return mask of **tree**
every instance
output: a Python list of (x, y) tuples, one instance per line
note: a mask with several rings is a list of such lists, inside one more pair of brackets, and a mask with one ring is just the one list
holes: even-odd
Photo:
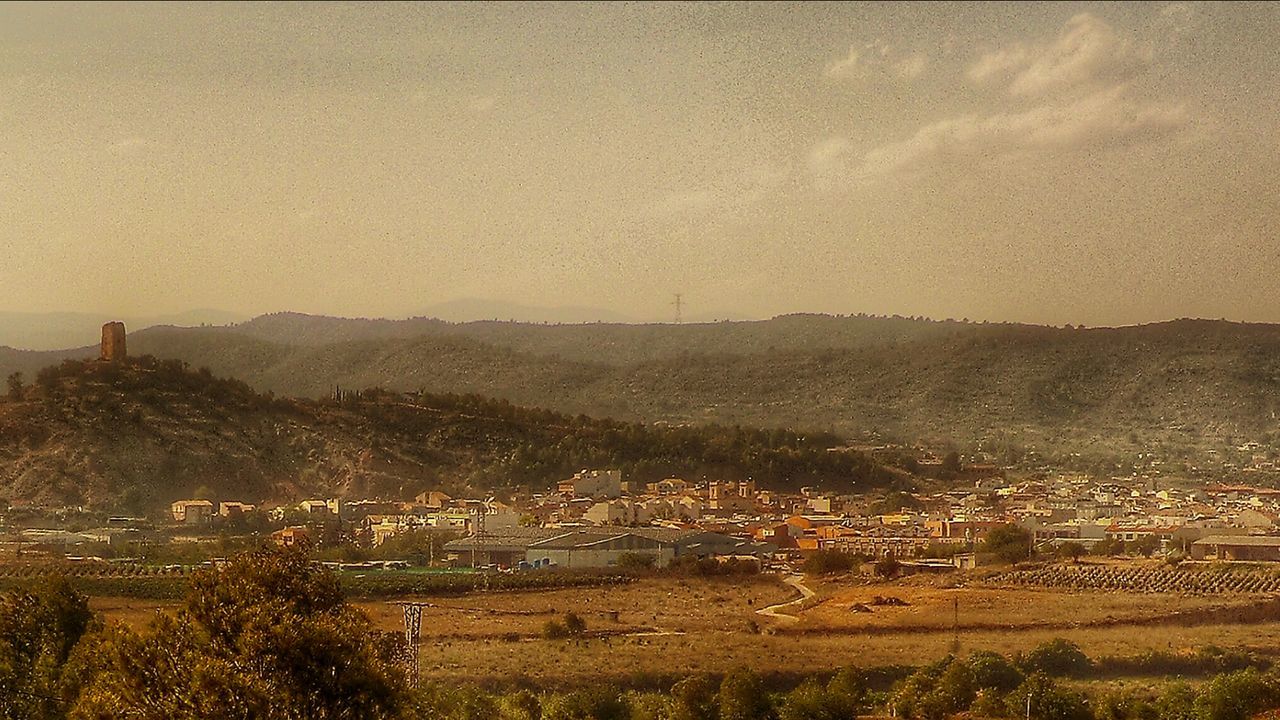
[(958, 452), (953, 450), (947, 453), (942, 459), (941, 468), (942, 472), (948, 476), (953, 476), (961, 471), (962, 467), (960, 456)]
[(746, 669), (738, 669), (727, 674), (721, 683), (718, 694), (719, 720), (768, 720), (773, 717), (772, 707), (768, 694), (758, 676)]
[(1089, 659), (1074, 643), (1062, 638), (1055, 638), (1039, 645), (1024, 656), (1022, 660), (1023, 667), (1030, 672), (1039, 673), (1054, 677), (1077, 675), (1087, 670), (1091, 664)]
[(1198, 720), (1246, 720), (1260, 710), (1270, 707), (1280, 696), (1280, 689), (1273, 680), (1264, 676), (1255, 669), (1248, 669), (1217, 675), (1202, 689), (1194, 704), (1195, 713)]
[(1084, 556), (1087, 552), (1086, 548), (1080, 543), (1071, 541), (1061, 544), (1057, 549), (1058, 556), (1064, 559), (1068, 559), (1074, 562), (1078, 562), (1080, 557)]
[(1080, 693), (1061, 687), (1043, 674), (1034, 674), (1006, 697), (1006, 709), (1012, 717), (1023, 717), (1025, 713), (1033, 720), (1091, 720), (1092, 716), (1085, 697)]
[(1158, 720), (1193, 720), (1197, 717), (1195, 705), (1197, 693), (1193, 687), (1184, 681), (1178, 681), (1168, 685), (1154, 704)]
[(853, 716), (854, 708), (847, 696), (837, 693), (831, 693), (815, 678), (810, 677), (786, 695), (778, 714), (779, 720), (842, 720)]
[(24, 387), (23, 376), (21, 372), (14, 372), (7, 377), (7, 386), (8, 398), (12, 401), (19, 401), (23, 399), (24, 393)]
[(705, 674), (687, 676), (674, 684), (671, 690), (672, 702), (671, 720), (714, 720), (717, 716), (717, 699), (718, 687), (712, 678)]
[(76, 645), (93, 623), (85, 598), (77, 593), (64, 578), (44, 582), (30, 590), (14, 590), (0, 597), (0, 720), (40, 720), (66, 717), (67, 685), (75, 682), (63, 672)]
[(823, 575), (847, 572), (858, 567), (858, 558), (850, 554), (834, 550), (819, 550), (807, 556), (802, 565), (802, 569), (806, 574), (815, 575)]
[(628, 708), (616, 690), (608, 687), (598, 687), (588, 690), (583, 690), (553, 695), (545, 699), (542, 705), (542, 720), (628, 720)]
[(983, 546), (984, 551), (991, 553), (1004, 562), (1015, 563), (1030, 558), (1032, 537), (1028, 531), (1014, 524), (1007, 524), (993, 528), (988, 534)]
[(979, 689), (993, 689), (1003, 693), (1009, 692), (1020, 684), (1024, 679), (1023, 673), (1006, 658), (1002, 655), (991, 651), (981, 650), (972, 653), (968, 658), (967, 663), (972, 671), (975, 686)]
[(393, 718), (403, 711), (407, 701), (399, 646), (393, 635), (375, 632), (364, 614), (345, 604), (335, 576), (296, 550), (263, 549), (237, 556), (227, 567), (197, 572), (184, 607), (172, 615), (159, 615), (144, 634), (118, 626), (109, 629), (92, 642), (86, 684), (72, 717), (106, 720), (126, 717), (139, 720), (225, 718), (284, 719)]

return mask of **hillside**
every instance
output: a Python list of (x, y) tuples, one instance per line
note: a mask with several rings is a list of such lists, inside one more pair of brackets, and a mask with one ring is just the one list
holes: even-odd
[(516, 407), (504, 402), (452, 395), (407, 396), (373, 391), (345, 402), (280, 399), (254, 392), (246, 384), (143, 355), (124, 364), (71, 360), (39, 371), (34, 383), (0, 404), (0, 498), (49, 504), (80, 504), (132, 512), (150, 511), (203, 489), (221, 497), (252, 501), (291, 500), (313, 495), (411, 497), (422, 490), (477, 491), (522, 485), (539, 490), (583, 467), (619, 467), (633, 480), (649, 481), (668, 476), (754, 478), (766, 487), (790, 488), (812, 484), (849, 492), (885, 484), (900, 476), (854, 452), (828, 453), (839, 437), (729, 428), (664, 428), (605, 421)]
[[(571, 413), (631, 420), (817, 428), (848, 434), (876, 432), (902, 438), (1027, 447), (1067, 452), (1136, 452), (1154, 448), (1176, 456), (1238, 440), (1268, 440), (1277, 428), (1275, 413), (1280, 402), (1280, 326), (1188, 320), (1125, 328), (1074, 329), (861, 317), (789, 316), (766, 321), (686, 325), (536, 325), (513, 323), (447, 323), (433, 320), (365, 321), (280, 314), (262, 317), (231, 328), (155, 328), (130, 335), (131, 350), (180, 359), (244, 380), (257, 390), (308, 397), (326, 396), (334, 387), (476, 393)], [(0, 368), (27, 370), (67, 357), (67, 353), (10, 353), (0, 357)]]

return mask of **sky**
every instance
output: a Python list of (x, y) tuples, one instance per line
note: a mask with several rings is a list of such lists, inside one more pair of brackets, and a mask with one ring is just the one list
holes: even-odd
[(791, 312), (895, 314), (1062, 324), (1117, 325), (1191, 316), (1280, 323), (1280, 5), (1172, 3), (1138, 4), (671, 4), (0, 4), (0, 312), (77, 311), (148, 315), (211, 307), (247, 315), (283, 310), (353, 316), (404, 316), (463, 297), (540, 306), (591, 306), (641, 319), (670, 319), (674, 294), (681, 292), (686, 314), (762, 317)]

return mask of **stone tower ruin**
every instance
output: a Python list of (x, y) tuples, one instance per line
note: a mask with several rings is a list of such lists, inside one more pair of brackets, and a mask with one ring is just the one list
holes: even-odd
[(102, 326), (101, 360), (112, 362), (122, 361), (127, 357), (126, 346), (126, 332), (124, 322), (108, 322)]

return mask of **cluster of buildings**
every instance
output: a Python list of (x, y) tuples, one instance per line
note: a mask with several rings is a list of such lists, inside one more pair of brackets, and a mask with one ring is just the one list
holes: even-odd
[[(1113, 552), (1174, 553), (1197, 560), (1280, 561), (1280, 491), (1243, 485), (1209, 485), (1130, 477), (1100, 481), (1087, 475), (1057, 474), (1034, 480), (1007, 478), (999, 468), (985, 467), (958, 480), (959, 488), (929, 493), (891, 493), (892, 501), (805, 488), (796, 493), (762, 489), (751, 481), (693, 481), (675, 477), (647, 483), (630, 482), (614, 469), (583, 470), (557, 484), (551, 492), (518, 496), (506, 502), (493, 498), (455, 498), (441, 492), (424, 492), (412, 500), (312, 498), (288, 505), (261, 507), (239, 501), (183, 500), (172, 503), (164, 532), (172, 536), (207, 536), (235, 527), (269, 531), (282, 546), (336, 537), (378, 547), (403, 534), (426, 530), (450, 534), (443, 560), (464, 566), (512, 568), (600, 568), (635, 563), (664, 567), (683, 557), (750, 560), (763, 565), (778, 560), (797, 559), (815, 551), (834, 551), (874, 558), (951, 558), (954, 565), (968, 565), (992, 529), (1013, 523), (1025, 529), (1041, 550), (1069, 542)], [(110, 518), (101, 530), (73, 532), (29, 527), (13, 537), (17, 543), (70, 545), (135, 540), (158, 529), (137, 518)]]

